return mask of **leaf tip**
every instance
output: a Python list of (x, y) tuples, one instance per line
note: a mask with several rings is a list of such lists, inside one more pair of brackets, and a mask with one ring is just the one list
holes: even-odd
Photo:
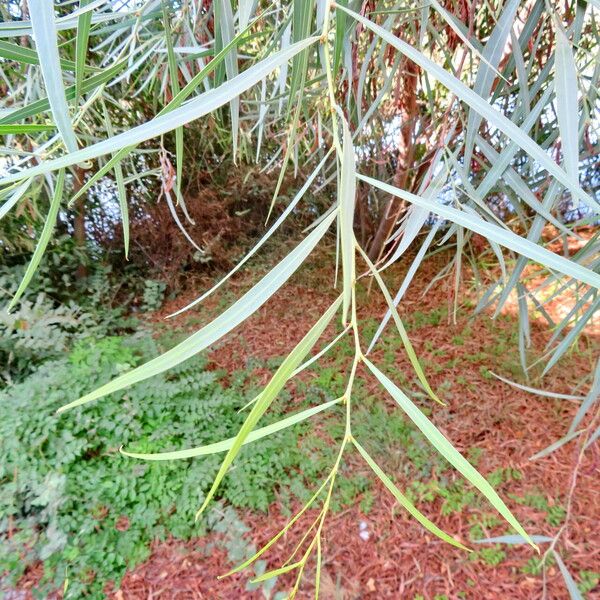
[(212, 496), (210, 494), (204, 501), (202, 505), (198, 511), (196, 512), (194, 521), (197, 523), (205, 510)]

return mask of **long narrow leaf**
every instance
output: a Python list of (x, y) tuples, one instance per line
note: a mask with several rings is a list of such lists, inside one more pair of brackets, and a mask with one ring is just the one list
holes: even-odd
[(4, 177), (0, 180), (0, 184), (6, 184), (36, 175), (42, 174), (90, 160), (121, 150), (125, 146), (131, 146), (164, 134), (203, 116), (224, 105), (232, 98), (239, 95), (260, 81), (269, 73), (318, 39), (314, 37), (302, 41), (261, 61), (236, 77), (211, 90), (200, 95), (186, 104), (168, 113), (157, 117), (128, 131), (88, 147), (55, 159), (45, 161), (41, 164)]
[(341, 295), (320, 318), (286, 358), (277, 370), (263, 391), (240, 429), (219, 470), (196, 516), (197, 519), (206, 508), (238, 453), (242, 445), (280, 391), (307, 354), (315, 344), (336, 313), (342, 301)]
[(473, 485), (485, 496), (492, 505), (518, 533), (524, 537), (533, 547), (537, 548), (523, 528), (493, 488), (477, 470), (464, 458), (435, 426), (403, 392), (385, 375), (367, 359), (363, 358), (364, 362), (387, 391), (442, 456), (451, 464)]
[(455, 77), (418, 51), (389, 32), (362, 16), (340, 5), (336, 5), (338, 10), (343, 10), (375, 33), (403, 54), (420, 66), (432, 77), (436, 79), (455, 94), (464, 102), (515, 142), (575, 195), (580, 198), (589, 206), (598, 211), (598, 203), (581, 189), (577, 181), (573, 181), (564, 170), (559, 167), (542, 148), (517, 126), (495, 108)]
[(35, 42), (44, 81), (53, 116), (68, 152), (76, 152), (78, 145), (69, 113), (62, 77), (57, 41), (57, 34), (54, 11), (54, 3), (41, 0), (29, 0), (29, 5)]
[(188, 310), (201, 302), (215, 291), (222, 285), (242, 267), (266, 242), (291, 213), (302, 198), (322, 169), (333, 151), (331, 149), (317, 166), (280, 216), (250, 251), (227, 274), (207, 291), (187, 305), (168, 316), (169, 317), (174, 317)]
[(580, 316), (572, 328), (554, 350), (551, 357), (545, 366), (541, 376), (543, 376), (556, 364), (563, 355), (572, 345), (575, 340), (583, 330), (588, 321), (597, 314), (598, 309), (600, 309), (600, 295), (598, 295), (584, 314)]
[[(170, 83), (172, 97), (176, 97), (180, 91), (179, 78), (179, 71), (177, 67), (175, 54), (174, 53), (170, 26), (169, 15), (166, 3), (163, 3), (163, 21), (167, 51)], [(178, 192), (181, 193), (181, 187), (183, 176), (184, 142), (184, 134), (183, 127), (179, 127), (175, 130), (176, 152), (176, 187)]]
[[(510, 34), (520, 0), (510, 0), (503, 9), (501, 16), (483, 50), (484, 61), (479, 65), (473, 91), (485, 100), (489, 97), (496, 75), (496, 70), (503, 55), (505, 46)], [(481, 122), (481, 117), (476, 110), (470, 106), (466, 132), (464, 161), (466, 169), (469, 169), (477, 131)]]
[[(393, 300), (393, 305), (397, 307), (413, 279), (429, 248), (440, 226), (440, 221), (431, 228), (407, 272), (401, 285)], [(370, 343), (366, 353), (369, 354), (380, 336), (392, 315), (391, 309), (388, 309)]]
[(299, 520), (318, 498), (333, 475), (333, 470), (325, 479), (313, 495), (295, 515), (287, 523), (284, 527), (253, 555), (242, 563), (232, 569), (228, 572), (218, 577), (220, 579), (230, 576), (241, 571), (257, 560), (261, 556), (279, 540)]
[[(498, 544), (521, 545), (526, 544), (529, 542), (520, 535), (505, 535), (496, 537), (475, 540), (474, 543), (481, 544)], [(537, 535), (531, 535), (530, 538), (534, 543), (548, 543), (553, 541), (553, 538), (547, 536)]]
[(407, 192), (391, 185), (363, 175), (358, 174), (357, 178), (386, 192), (406, 200), (419, 206), (423, 206), (435, 213), (461, 226), (471, 230), (541, 264), (550, 269), (554, 269), (596, 288), (600, 288), (600, 275), (585, 267), (543, 248), (536, 244), (509, 231), (487, 222), (480, 218), (456, 209)]
[(8, 305), (7, 310), (10, 311), (17, 303), (26, 289), (37, 269), (49, 242), (56, 223), (59, 208), (63, 193), (65, 174), (64, 170), (61, 170), (57, 178), (54, 193), (50, 205), (50, 209), (45, 221), (40, 238), (21, 282), (15, 294)]
[(598, 359), (592, 384), (589, 391), (581, 405), (572, 422), (569, 429), (569, 432), (573, 432), (579, 425), (593, 404), (600, 400), (600, 359)]
[(342, 323), (346, 324), (351, 301), (352, 289), (355, 277), (355, 251), (353, 227), (356, 196), (356, 174), (354, 148), (349, 128), (345, 118), (341, 117), (343, 132), (343, 144), (341, 162), (341, 169), (338, 201), (340, 213), (339, 231), (340, 231), (343, 278), (343, 298)]
[(56, 126), (52, 125), (36, 124), (24, 124), (22, 125), (0, 125), (0, 135), (22, 134), (35, 133), (47, 131), (52, 131), (56, 130)]
[(28, 179), (23, 183), (16, 188), (12, 192), (10, 196), (0, 207), (0, 219), (2, 219), (19, 201), (24, 195), (33, 182), (33, 179)]
[[(26, 64), (39, 65), (39, 59), (35, 50), (10, 42), (0, 41), (0, 57), (10, 60)], [(75, 71), (76, 67), (75, 62), (67, 59), (61, 58), (60, 63), (61, 68), (65, 70)]]
[(578, 181), (579, 147), (578, 141), (579, 137), (579, 127), (577, 89), (577, 71), (570, 43), (560, 23), (556, 29), (555, 80), (557, 115), (565, 170), (573, 181)]
[[(76, 100), (82, 95), (82, 87), (85, 69), (85, 62), (87, 53), (89, 36), (91, 27), (92, 11), (86, 11), (78, 17), (76, 44), (76, 81), (75, 86)], [(80, 0), (80, 8), (85, 7), (89, 2), (89, 0)]]
[[(226, 46), (231, 43), (235, 36), (235, 30), (232, 11), (231, 0), (218, 0), (220, 4), (221, 25), (220, 30), (223, 45)], [(230, 101), (231, 126), (233, 155), (234, 164), (235, 163), (238, 150), (238, 142), (240, 122), (240, 101), (238, 95)], [(238, 74), (238, 63), (236, 54), (233, 52), (228, 52), (225, 61), (225, 66), (228, 79), (234, 79)]]
[(405, 328), (390, 294), (380, 274), (366, 253), (356, 244), (363, 259), (366, 263), (371, 273), (375, 278), (386, 301), (388, 308), (392, 315), (405, 350), (421, 384), (432, 399), (440, 404), (445, 405), (435, 393), (428, 382)]
[(583, 600), (583, 597), (571, 575), (563, 561), (561, 557), (556, 550), (553, 550), (553, 554), (557, 564), (565, 582), (571, 600)]
[(264, 573), (257, 577), (252, 579), (251, 583), (255, 584), (260, 583), (267, 580), (297, 569), (301, 567), (303, 563), (301, 562), (297, 562), (295, 563), (289, 564), (273, 570)]
[[(40, 113), (46, 111), (50, 108), (50, 103), (48, 98), (42, 98), (16, 110), (12, 111), (8, 114), (0, 118), (0, 124), (5, 124), (14, 123), (21, 120), (38, 115)], [(125, 68), (128, 62), (122, 60), (101, 71), (84, 80), (82, 87), (82, 93), (86, 93), (95, 90), (104, 83), (109, 82)], [(66, 88), (65, 92), (67, 100), (71, 100), (75, 98), (76, 94), (75, 85)]]
[[(117, 194), (119, 202), (123, 232), (124, 250), (125, 258), (128, 259), (129, 251), (129, 215), (126, 188), (123, 173), (120, 162), (116, 161), (114, 166), (114, 170), (117, 187)], [(109, 136), (113, 136), (113, 130), (112, 125), (105, 103), (103, 103), (103, 111), (106, 130)]]
[(260, 307), (287, 281), (313, 249), (332, 223), (335, 215), (333, 214), (316, 228), (291, 252), (247, 293), (210, 323), (162, 355), (119, 377), (88, 394), (58, 409), (61, 412), (84, 404), (139, 382), (173, 367), (188, 359), (209, 346), (242, 322)]
[(577, 430), (569, 433), (540, 451), (531, 456), (529, 460), (536, 460), (544, 457), (550, 454), (560, 448), (564, 445), (576, 438), (583, 433), (583, 430)]
[(405, 495), (403, 495), (397, 487), (365, 450), (354, 438), (352, 442), (365, 461), (403, 508), (404, 508), (427, 530), (446, 542), (463, 550), (469, 551), (471, 550), (459, 542), (439, 528), (416, 508)]
[[(191, 458), (201, 456), (209, 455), (226, 451), (231, 449), (234, 443), (236, 438), (233, 437), (226, 440), (190, 449), (167, 452), (153, 453), (139, 453), (126, 451), (121, 448), (120, 451), (123, 455), (133, 458), (154, 461), (174, 460)], [(341, 402), (341, 397), (287, 417), (270, 425), (254, 430), (246, 437), (242, 444), (245, 445), (263, 438), (301, 422)]]
[(558, 393), (522, 385), (501, 376), (489, 370), (490, 374), (498, 379), (511, 386), (529, 393), (555, 399), (562, 399), (575, 402), (580, 402), (583, 398), (579, 396)]

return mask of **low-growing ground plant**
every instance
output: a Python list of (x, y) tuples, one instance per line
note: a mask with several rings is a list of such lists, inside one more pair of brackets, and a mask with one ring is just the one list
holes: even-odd
[[(226, 390), (220, 384), (218, 371), (207, 371), (201, 358), (194, 360), (147, 385), (138, 386), (119, 401), (103, 403), (67, 422), (53, 414), (70, 393), (129, 369), (158, 351), (148, 333), (129, 339), (114, 337), (84, 339), (62, 357), (47, 360), (29, 378), (0, 394), (3, 410), (0, 432), (3, 459), (0, 469), (0, 533), (3, 537), (0, 571), (10, 573), (3, 586), (15, 583), (28, 567), (42, 559), (44, 566), (39, 595), (62, 587), (68, 579), (68, 598), (102, 597), (105, 586), (118, 583), (127, 567), (132, 567), (149, 556), (151, 540), (174, 536), (183, 540), (201, 534), (193, 519), (199, 501), (209, 489), (219, 464), (218, 456), (185, 463), (124, 464), (118, 450), (121, 443), (141, 451), (150, 448), (171, 448), (204, 440), (207, 444), (233, 436), (244, 420), (237, 408), (247, 400), (242, 378)], [(218, 495), (231, 506), (265, 511), (280, 486), (289, 486), (305, 459), (297, 448), (298, 427), (287, 429), (254, 445), (252, 451), (244, 450), (237, 468)], [(210, 519), (212, 531), (221, 520), (214, 515)], [(237, 560), (249, 557), (237, 552)], [(235, 531), (225, 528), (231, 536)]]

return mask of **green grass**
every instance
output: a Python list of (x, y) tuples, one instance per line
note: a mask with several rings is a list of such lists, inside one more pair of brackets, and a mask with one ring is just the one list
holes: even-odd
[(579, 572), (579, 576), (580, 582), (576, 585), (582, 594), (586, 594), (591, 591), (595, 589), (600, 583), (600, 573), (595, 571), (583, 570)]
[(479, 560), (489, 566), (496, 566), (503, 562), (506, 557), (506, 553), (501, 546), (496, 544), (495, 546), (480, 549), (470, 555), (470, 560)]
[(534, 491), (521, 496), (510, 494), (511, 498), (518, 503), (535, 509), (542, 513), (545, 513), (545, 519), (548, 524), (554, 527), (559, 526), (563, 523), (566, 515), (566, 510), (562, 505), (549, 498), (541, 492)]

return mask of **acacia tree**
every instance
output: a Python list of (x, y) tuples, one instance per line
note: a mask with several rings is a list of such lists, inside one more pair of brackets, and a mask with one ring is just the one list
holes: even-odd
[[(99, 399), (173, 367), (210, 346), (245, 320), (279, 290), (335, 225), (341, 268), (340, 295), (292, 350), (248, 409), (246, 420), (236, 437), (213, 445), (156, 454), (122, 453), (142, 460), (171, 460), (225, 452), (222, 465), (197, 514), (203, 513), (243, 445), (342, 405), (345, 430), (336, 460), (310, 500), (268, 544), (232, 573), (248, 566), (269, 548), (312, 507), (321, 507), (303, 542), (286, 564), (259, 579), (294, 570), (298, 575), (290, 597), (296, 594), (308, 561), (316, 556), (316, 589), (318, 595), (322, 534), (342, 459), (355, 449), (400, 504), (433, 535), (464, 550), (465, 546), (433, 523), (413, 505), (353, 435), (352, 391), (360, 365), (373, 375), (429, 441), (487, 499), (516, 533), (503, 541), (534, 544), (547, 540), (527, 533), (492, 487), (412, 401), (368, 356), (388, 321), (393, 320), (420, 384), (434, 403), (444, 404), (429, 384), (396, 309), (438, 231), (445, 231), (442, 242), (455, 238), (456, 258), (446, 269), (457, 269), (473, 234), (488, 242), (502, 270), (501, 279), (483, 291), (479, 310), (495, 302), (497, 313), (514, 289), (519, 299), (520, 355), (527, 370), (528, 306), (540, 308), (554, 294), (569, 289), (578, 297), (574, 310), (555, 329), (544, 372), (556, 364), (597, 310), (600, 281), (597, 233), (583, 240), (577, 228), (597, 220), (597, 164), (598, 6), (595, 0), (568, 3), (557, 12), (544, 0), (510, 0), (494, 2), (433, 0), (418, 7), (404, 0), (291, 0), (287, 1), (227, 0), (106, 0), (53, 3), (29, 0), (27, 13), (19, 2), (3, 3), (0, 49), (3, 94), (0, 131), (5, 137), (0, 214), (2, 218), (36, 193), (48, 199), (47, 215), (26, 274), (8, 309), (18, 302), (41, 261), (59, 215), (84, 208), (88, 191), (105, 176), (114, 179), (122, 219), (125, 257), (129, 246), (128, 190), (133, 182), (160, 174), (163, 192), (184, 235), (188, 235), (174, 208), (178, 202), (185, 214), (183, 186), (187, 138), (200, 123), (213, 122), (215, 135), (226, 135), (234, 163), (256, 160), (277, 177), (273, 192), (273, 221), (260, 241), (228, 275), (182, 310), (188, 310), (215, 292), (262, 247), (314, 186), (334, 188), (335, 196), (294, 249), (230, 307), (172, 349), (59, 409), (61, 413)], [(287, 382), (345, 335), (353, 336), (355, 347), (343, 396), (263, 427), (259, 423)], [(362, 339), (356, 288), (364, 282), (376, 282), (389, 308), (373, 340)], [(598, 436), (597, 398), (600, 380), (597, 375), (566, 436), (548, 450), (579, 436), (587, 448)], [(418, 244), (418, 250), (394, 298), (384, 280), (385, 270)], [(541, 232), (549, 224), (563, 240), (576, 239), (582, 248), (572, 257), (549, 252)], [(296, 195), (281, 212), (279, 194), (286, 171), (306, 174)], [(340, 317), (343, 332), (309, 360), (304, 362), (330, 324)], [(546, 277), (543, 287), (531, 285), (525, 268), (531, 260)], [(512, 212), (502, 220), (494, 208), (500, 199), (509, 203)], [(141, 155), (155, 157), (157, 168), (139, 169)], [(565, 201), (575, 216), (568, 223), (563, 218)]]

